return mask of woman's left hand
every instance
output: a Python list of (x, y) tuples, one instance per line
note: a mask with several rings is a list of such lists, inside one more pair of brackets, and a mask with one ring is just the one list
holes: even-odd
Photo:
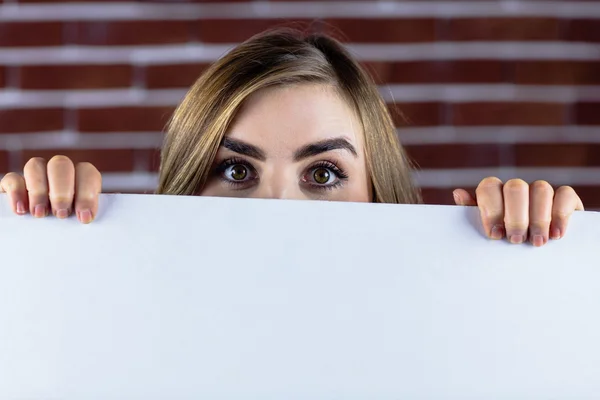
[(528, 240), (535, 246), (541, 246), (547, 243), (549, 239), (561, 239), (565, 234), (570, 216), (575, 211), (583, 211), (584, 207), (581, 200), (574, 190), (568, 186), (562, 186), (555, 191), (547, 181), (536, 181), (530, 185), (520, 179), (513, 179), (504, 183), (496, 177), (489, 177), (482, 180), (476, 190), (476, 198), (472, 197), (467, 191), (460, 189), (454, 190), (454, 198), (457, 205), (468, 206), (478, 206), (485, 231), (488, 237), (494, 239), (502, 239), (506, 236), (511, 243), (518, 244)]

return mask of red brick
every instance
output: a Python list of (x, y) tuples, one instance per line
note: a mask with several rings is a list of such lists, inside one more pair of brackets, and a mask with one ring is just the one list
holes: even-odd
[(62, 130), (64, 126), (64, 110), (57, 108), (50, 108), (46, 109), (10, 109), (0, 110), (0, 133), (17, 133), (36, 132)]
[(452, 124), (462, 126), (474, 125), (474, 126), (497, 125), (564, 125), (566, 117), (566, 108), (563, 104), (547, 103), (528, 103), (506, 102), (489, 102), (487, 103), (458, 103), (451, 105)]
[(600, 62), (596, 61), (521, 61), (516, 63), (515, 74), (515, 82), (523, 84), (544, 84), (567, 85), (585, 85), (600, 84)]
[[(214, 3), (216, 0), (137, 0), (138, 2), (151, 3), (164, 3), (168, 4), (179, 3)], [(92, 3), (97, 3), (99, 0), (18, 0), (19, 2), (24, 3), (54, 3), (58, 2), (77, 3), (85, 3), (87, 2)], [(114, 3), (127, 2), (131, 4), (132, 0), (107, 0), (103, 3)], [(227, 0), (227, 2), (244, 2), (251, 1), (253, 0)]]
[(394, 63), (393, 70), (389, 82), (393, 83), (497, 83), (506, 81), (505, 64), (499, 61), (474, 61), (462, 61), (402, 62)]
[(569, 21), (566, 31), (565, 35), (567, 40), (571, 41), (586, 42), (600, 42), (600, 21), (597, 19), (579, 19)]
[(345, 42), (362, 43), (394, 43), (399, 42), (403, 43), (414, 42), (430, 42), (435, 40), (436, 32), (436, 21), (432, 19), (367, 19), (344, 18), (325, 19), (324, 31)]
[(88, 45), (147, 45), (154, 44), (187, 43), (190, 38), (189, 31), (189, 22), (185, 21), (104, 21), (100, 22), (82, 22), (72, 23), (68, 28), (69, 35), (66, 41), (73, 44)]
[[(16, 0), (20, 3), (66, 3), (85, 2), (97, 2), (97, 0)], [(132, 0), (109, 0), (104, 3), (119, 2), (129, 2)]]
[(79, 132), (138, 132), (142, 131), (149, 132), (153, 132), (162, 131), (173, 111), (173, 108), (167, 107), (124, 107), (118, 108), (80, 109), (78, 112)]
[(6, 84), (6, 68), (1, 66), (0, 67), (0, 87), (4, 87)]
[(416, 162), (420, 169), (473, 168), (505, 166), (530, 167), (595, 167), (600, 166), (600, 144), (542, 144), (536, 143), (534, 144), (465, 144), (413, 145), (405, 146), (409, 156)]
[(293, 20), (285, 19), (203, 19), (193, 23), (193, 31), (196, 39), (202, 42), (219, 43), (236, 43), (245, 41), (251, 37), (268, 29), (283, 27), (290, 27), (302, 30), (310, 29), (311, 20), (295, 19)]
[(586, 210), (593, 210), (600, 211), (600, 186), (595, 186), (589, 185), (587, 186), (573, 186), (573, 188), (579, 196)]
[(149, 66), (145, 68), (146, 86), (149, 88), (176, 88), (183, 87), (187, 88), (191, 86), (207, 68), (209, 64), (183, 64), (179, 65), (163, 65)]
[(600, 102), (584, 102), (578, 103), (574, 106), (574, 116), (576, 124), (581, 125), (600, 125)]
[[(424, 204), (449, 205), (455, 205), (453, 198), (453, 190), (458, 188), (433, 188), (428, 187), (424, 188), (421, 188), (421, 192)], [(475, 191), (475, 187), (468, 187), (464, 188), (461, 188), (467, 190), (474, 195)]]
[(364, 61), (360, 63), (362, 67), (372, 78), (376, 84), (381, 84), (388, 83), (392, 75), (393, 63), (385, 62)]
[(130, 149), (100, 149), (96, 150), (84, 149), (64, 149), (62, 150), (26, 150), (21, 152), (21, 160), (27, 160), (33, 157), (41, 157), (47, 160), (58, 154), (67, 156), (76, 164), (80, 162), (90, 162), (101, 172), (112, 172), (129, 171), (133, 170), (134, 164), (134, 150)]
[(4, 46), (8, 47), (27, 46), (57, 46), (62, 44), (63, 38), (63, 27), (61, 23), (53, 22), (2, 22), (0, 25), (0, 47)]
[(600, 144), (559, 143), (553, 144), (522, 144), (515, 147), (515, 161), (518, 166), (529, 167), (573, 167), (592, 166), (596, 167), (600, 166)]
[(442, 121), (443, 104), (435, 102), (426, 102), (424, 103), (398, 103), (389, 106), (391, 114), (395, 124), (397, 127), (416, 126), (433, 126), (440, 125)]
[(130, 87), (132, 80), (132, 67), (128, 65), (63, 65), (57, 66), (54, 65), (50, 66), (28, 66), (20, 68), (20, 77), (21, 87), (25, 89), (95, 89), (125, 87)]
[(9, 172), (9, 156), (8, 152), (4, 151), (0, 151), (0, 174), (1, 174)]
[(521, 40), (558, 40), (560, 33), (560, 20), (552, 18), (458, 18), (449, 20), (446, 34), (441, 39), (446, 40), (469, 41), (478, 41), (482, 40), (486, 41)]
[(495, 144), (483, 145), (457, 144), (444, 144), (442, 145), (413, 145), (405, 146), (408, 155), (416, 164), (419, 169), (471, 168), (500, 166), (502, 161), (501, 157), (504, 151), (511, 146), (507, 145), (499, 145)]
[[(428, 204), (455, 205), (452, 192), (455, 188), (428, 188), (430, 187), (421, 189), (424, 202)], [(600, 186), (581, 186), (577, 185), (572, 187), (581, 199), (586, 210), (600, 209)], [(465, 187), (460, 187), (466, 190), (474, 196), (478, 182), (473, 182), (473, 186)]]
[(159, 149), (155, 150), (148, 150), (144, 152), (146, 152), (146, 156), (148, 160), (148, 163), (150, 171), (154, 172), (158, 172), (159, 170), (161, 160), (160, 159), (161, 153)]

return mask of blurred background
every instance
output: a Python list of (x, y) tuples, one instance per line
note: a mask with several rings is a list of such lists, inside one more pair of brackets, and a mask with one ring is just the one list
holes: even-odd
[(92, 161), (104, 174), (104, 192), (144, 193), (154, 190), (163, 128), (171, 112), (204, 68), (236, 44), (265, 29), (291, 20), (306, 23), (344, 39), (352, 53), (373, 73), (391, 109), (400, 109), (406, 118), (396, 117), (399, 137), (420, 169), (415, 173), (427, 203), (452, 204), (452, 188), (461, 187), (473, 190), (481, 179), (492, 174), (505, 179), (520, 177), (530, 182), (542, 178), (555, 185), (571, 185), (578, 191), (588, 209), (600, 209), (600, 1), (232, 1), (100, 1), (0, 0), (0, 175), (8, 171), (20, 171), (29, 157), (65, 154), (77, 161)]

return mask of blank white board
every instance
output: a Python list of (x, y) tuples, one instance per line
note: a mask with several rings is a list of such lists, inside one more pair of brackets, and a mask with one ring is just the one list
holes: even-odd
[(600, 393), (600, 213), (580, 212), (573, 215), (566, 237), (540, 248), (488, 240), (481, 236), (476, 208), (130, 195), (102, 195), (99, 219), (86, 227), (75, 221), (15, 216), (3, 194), (0, 198), (0, 399), (50, 400), (187, 399), (593, 399)]

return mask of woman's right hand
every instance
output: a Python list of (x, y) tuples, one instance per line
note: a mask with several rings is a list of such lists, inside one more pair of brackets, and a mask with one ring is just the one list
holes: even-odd
[(74, 210), (79, 220), (83, 223), (91, 223), (97, 214), (99, 193), (101, 193), (102, 180), (100, 172), (91, 163), (80, 163), (76, 165), (67, 157), (58, 155), (47, 161), (42, 158), (31, 158), (24, 167), (24, 176), (13, 172), (6, 174), (0, 182), (0, 193), (6, 192), (10, 198), (13, 211), (22, 216), (28, 212), (39, 218), (49, 215), (49, 210), (57, 217), (63, 219), (71, 215)]

